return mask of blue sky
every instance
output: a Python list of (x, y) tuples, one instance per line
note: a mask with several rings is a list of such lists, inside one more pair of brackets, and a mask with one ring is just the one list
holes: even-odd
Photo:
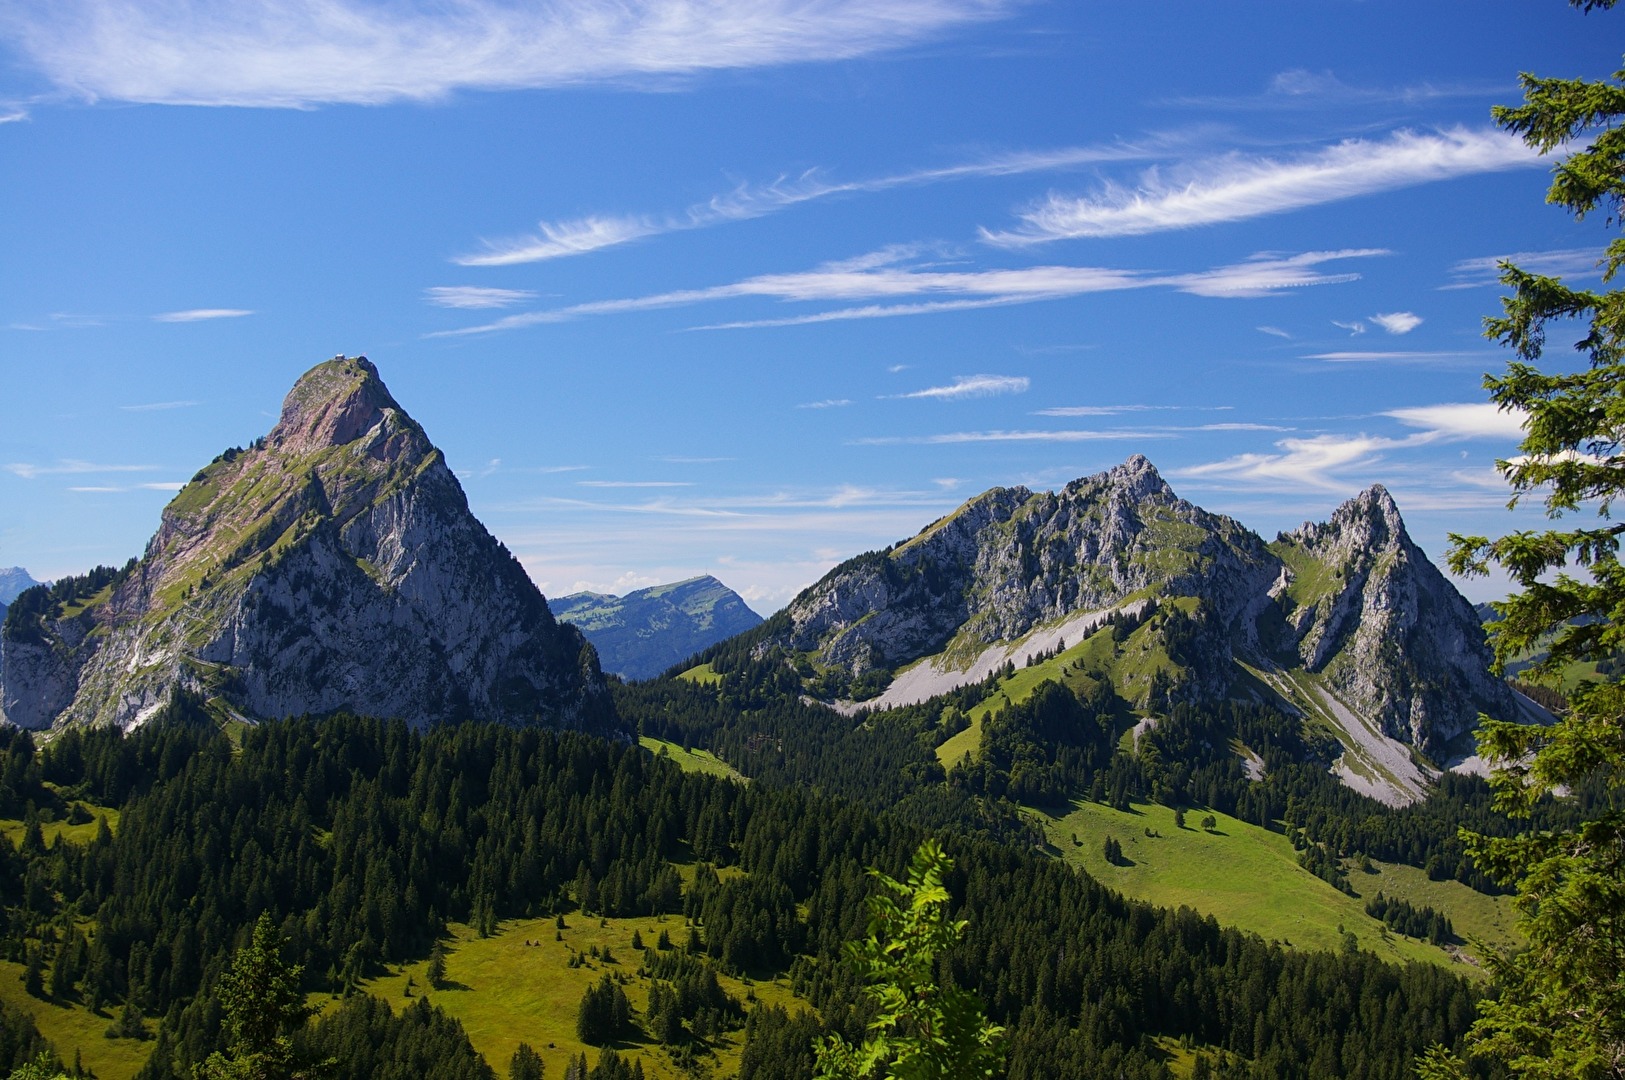
[(1619, 65), (1619, 16), (1579, 16), (1557, 0), (1094, 3), (979, 0), (582, 0), (560, 2), (301, 0), (14, 0), (0, 8), (0, 561), (50, 578), (139, 553), (177, 485), (221, 450), (264, 433), (297, 375), (334, 353), (366, 354), (457, 469), (475, 511), (552, 596), (584, 588), (616, 592), (708, 571), (770, 613), (841, 558), (900, 539), (988, 486), (1051, 488), (1144, 452), (1185, 498), (1274, 536), (1377, 481), (1392, 490), (1417, 540), (1436, 558), (1449, 531), (1501, 532), (1539, 517), (1507, 515), (1493, 459), (1514, 452), (1518, 422), (1484, 405), (1481, 377), (1505, 364), (1480, 322), (1498, 309), (1497, 257), (1576, 280), (1592, 279), (1603, 228), (1542, 205), (1550, 167), (1490, 123), (1492, 104), (1517, 102), (1516, 72), (1599, 78)]

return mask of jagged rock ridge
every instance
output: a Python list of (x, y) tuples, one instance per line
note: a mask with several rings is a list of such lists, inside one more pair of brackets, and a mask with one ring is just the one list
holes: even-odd
[(180, 690), (202, 694), (222, 713), (250, 719), (346, 710), (405, 719), (417, 725), (466, 716), (611, 731), (618, 728), (593, 650), (575, 629), (559, 625), (518, 562), (473, 518), (457, 480), (419, 425), (396, 403), (366, 358), (338, 358), (313, 368), (289, 391), (275, 429), (246, 450), (229, 450), (198, 473), (164, 510), (161, 523), (139, 563), (86, 603), (19, 625), (9, 618), (0, 642), (5, 658), (0, 710), (19, 726), (141, 723)]
[[(1474, 610), (1413, 544), (1387, 491), (1376, 486), (1340, 507), (1326, 524), (1304, 526), (1270, 544), (1240, 524), (1181, 500), (1144, 457), (1136, 455), (1112, 470), (1075, 481), (1056, 493), (996, 487), (905, 542), (843, 563), (793, 601), (777, 643), (821, 667), (872, 678), (927, 658), (933, 672), (980, 671), (990, 646), (1018, 641), (1063, 623), (1093, 629), (1083, 613), (1122, 610), (1146, 621), (1143, 665), (1119, 691), (1152, 712), (1176, 701), (1259, 693), (1260, 681), (1247, 673), (1305, 673), (1331, 709), (1352, 711), (1385, 735), (1433, 753), (1474, 724), (1479, 710), (1511, 715), (1517, 710), (1506, 687), (1488, 673), (1489, 653)], [(1292, 678), (1266, 683), (1288, 698), (1297, 695)], [(907, 677), (911, 688), (937, 685), (916, 670)]]
[(629, 679), (648, 679), (715, 643), (759, 625), (763, 621), (736, 593), (714, 577), (705, 575), (678, 582), (654, 586), (619, 596), (582, 592), (551, 599), (548, 604), (556, 618), (578, 627), (597, 650), (604, 669)]

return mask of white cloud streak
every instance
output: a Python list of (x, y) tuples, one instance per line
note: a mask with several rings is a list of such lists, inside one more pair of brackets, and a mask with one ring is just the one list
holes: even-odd
[(155, 471), (159, 467), (151, 465), (114, 465), (100, 464), (74, 459), (64, 459), (50, 465), (27, 463), (12, 463), (2, 466), (5, 470), (23, 479), (31, 480), (45, 475), (71, 475)]
[(844, 407), (852, 404), (851, 399), (827, 399), (819, 401), (799, 404), (795, 408), (802, 409), (822, 409)]
[(425, 289), (424, 300), (435, 306), (458, 309), (494, 309), (507, 307), (534, 298), (536, 294), (530, 291), (480, 286), (438, 286)]
[(1432, 430), (1448, 436), (1466, 438), (1482, 437), (1521, 440), (1527, 415), (1520, 411), (1504, 411), (1494, 404), (1487, 403), (1448, 403), (1429, 406), (1403, 408), (1386, 411), (1383, 415), (1396, 419), (1407, 426)]
[(1134, 412), (1159, 411), (1230, 411), (1234, 406), (1193, 406), (1137, 404), (1126, 404), (1122, 405), (1097, 405), (1052, 407), (1034, 411), (1034, 415), (1058, 417), (1096, 416), (1110, 416)]
[(599, 480), (585, 480), (577, 482), (578, 486), (594, 488), (619, 489), (626, 488), (631, 489), (654, 488), (681, 488), (694, 486), (693, 482), (679, 481), (621, 481)]
[(889, 397), (910, 399), (957, 400), (1009, 394), (1024, 393), (1029, 389), (1030, 380), (1027, 376), (979, 375), (958, 376), (948, 385), (930, 387)]
[(195, 400), (177, 400), (164, 402), (124, 405), (118, 407), (121, 411), (136, 412), (164, 411), (197, 406), (202, 403)]
[(800, 204), (838, 196), (876, 193), (899, 188), (974, 179), (1018, 175), (1075, 168), (1085, 164), (1146, 159), (1181, 141), (1178, 136), (1156, 135), (1140, 142), (1005, 153), (943, 167), (919, 169), (856, 181), (831, 181), (822, 170), (811, 170), (796, 176), (782, 176), (767, 184), (742, 185), (671, 215), (591, 215), (575, 219), (539, 222), (536, 234), (500, 240), (484, 240), (480, 251), (456, 256), (451, 261), (462, 266), (505, 266), (582, 255), (658, 235), (691, 230), (766, 216)]
[(1398, 438), (1365, 434), (1323, 434), (1310, 437), (1288, 437), (1275, 442), (1278, 453), (1245, 453), (1218, 461), (1173, 470), (1173, 475), (1200, 480), (1217, 481), (1241, 487), (1280, 490), (1306, 489), (1346, 492), (1353, 482), (1352, 474), (1369, 473), (1391, 453), (1478, 438), (1520, 439), (1522, 414), (1502, 412), (1491, 403), (1446, 403), (1437, 405), (1392, 409), (1381, 414), (1419, 431)]
[(1173, 433), (1165, 431), (1096, 430), (990, 430), (939, 434), (920, 436), (889, 436), (861, 438), (852, 441), (852, 445), (897, 445), (901, 444), (930, 445), (976, 443), (1039, 442), (1077, 443), (1082, 442), (1175, 438)]
[(152, 316), (153, 321), (164, 323), (188, 323), (202, 321), (245, 317), (255, 314), (253, 310), (216, 308), (197, 308), (163, 313)]
[(1173, 470), (1173, 475), (1199, 479), (1216, 479), (1254, 486), (1300, 488), (1340, 491), (1346, 489), (1348, 481), (1338, 474), (1355, 469), (1368, 469), (1382, 459), (1383, 452), (1413, 447), (1436, 441), (1439, 436), (1434, 432), (1421, 432), (1401, 439), (1360, 435), (1328, 434), (1305, 438), (1285, 438), (1274, 444), (1283, 452), (1274, 454), (1245, 453), (1219, 461)]
[(1317, 360), (1329, 363), (1387, 363), (1418, 364), (1455, 362), (1468, 359), (1495, 359), (1495, 354), (1478, 351), (1337, 351), (1305, 355), (1304, 359)]
[(569, 3), (526, 3), (513, 0), (454, 0), (430, 5), (363, 0), (236, 0), (228, 5), (199, 0), (23, 0), (0, 8), (0, 29), (17, 53), (62, 91), (82, 97), (155, 104), (305, 108), (328, 103), (368, 104), (438, 99), (460, 89), (499, 90), (553, 87), (857, 57), (925, 41), (949, 31), (1000, 17), (1012, 6), (1011, 0), (575, 0)]
[(1530, 273), (1553, 277), (1597, 277), (1600, 273), (1598, 265), (1606, 253), (1600, 248), (1564, 249), (1539, 252), (1519, 252), (1460, 260), (1450, 269), (1453, 282), (1439, 287), (1444, 290), (1473, 288), (1499, 285), (1500, 263), (1509, 262)]
[(429, 334), (441, 337), (491, 333), (594, 316), (612, 315), (754, 298), (794, 302), (886, 301), (915, 297), (952, 297), (909, 303), (873, 303), (789, 317), (721, 323), (697, 329), (731, 329), (968, 310), (1159, 286), (1206, 297), (1235, 298), (1260, 297), (1284, 289), (1348, 282), (1360, 276), (1353, 273), (1325, 273), (1318, 268), (1326, 262), (1388, 254), (1382, 248), (1308, 252), (1295, 255), (1261, 254), (1236, 264), (1193, 273), (1166, 274), (1088, 266), (1044, 266), (1009, 269), (950, 271), (901, 264), (911, 255), (907, 249), (894, 249), (853, 260), (825, 264), (810, 271), (756, 276), (737, 283), (630, 298), (583, 303), (546, 311), (519, 313), (484, 324)]
[(1011, 231), (981, 230), (985, 241), (999, 246), (1016, 247), (1064, 239), (1136, 235), (1244, 220), (1432, 181), (1541, 164), (1541, 159), (1513, 135), (1491, 130), (1458, 128), (1431, 134), (1402, 130), (1383, 140), (1351, 140), (1292, 159), (1246, 157), (1235, 154), (1166, 171), (1155, 169), (1144, 173), (1134, 189), (1111, 185), (1088, 197), (1054, 195), (1020, 215), (1021, 226)]

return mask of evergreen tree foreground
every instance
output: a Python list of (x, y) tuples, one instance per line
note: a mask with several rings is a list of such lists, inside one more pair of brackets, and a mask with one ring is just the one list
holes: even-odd
[[(1625, 690), (1616, 676), (1577, 688), (1556, 724), (1544, 727), (1481, 717), (1479, 751), (1498, 766), (1492, 780), (1498, 809), (1526, 819), (1543, 797), (1588, 786), (1606, 792), (1596, 813), (1575, 827), (1496, 838), (1464, 831), (1463, 838), (1477, 864), (1504, 885), (1516, 887), (1520, 927), (1530, 941), (1527, 951), (1490, 956), (1497, 994), (1484, 1000), (1465, 1042), (1470, 1057), (1498, 1063), (1519, 1078), (1625, 1078), (1625, 740)], [(1625, 646), (1625, 570), (1618, 557), (1625, 525), (1610, 522), (1611, 505), (1625, 490), (1625, 290), (1583, 291), (1503, 262), (1504, 316), (1486, 320), (1486, 334), (1515, 350), (1505, 374), (1484, 382), (1499, 408), (1528, 416), (1519, 457), (1496, 463), (1514, 493), (1509, 506), (1536, 495), (1552, 520), (1575, 513), (1596, 515), (1580, 527), (1514, 532), (1499, 538), (1453, 536), (1450, 563), (1457, 573), (1483, 574), (1499, 566), (1520, 590), (1496, 607), (1502, 617), (1491, 632), (1498, 665), (1553, 634), (1548, 657), (1533, 677), (1550, 679), (1568, 662), (1612, 660)], [(1625, 197), (1625, 79), (1625, 69), (1606, 82), (1522, 76), (1525, 105), (1495, 109), (1496, 121), (1542, 153), (1567, 152), (1556, 168), (1547, 200), (1583, 219), (1601, 207), (1617, 229)], [(1585, 363), (1570, 371), (1565, 357), (1550, 357), (1551, 373), (1540, 368), (1549, 330), (1583, 330), (1573, 349)], [(1427, 1079), (1464, 1075), (1466, 1064), (1438, 1047), (1419, 1066)], [(1601, 261), (1605, 287), (1625, 264), (1625, 238), (1615, 236)], [(1612, 8), (1617, 0), (1569, 0), (1583, 12)]]

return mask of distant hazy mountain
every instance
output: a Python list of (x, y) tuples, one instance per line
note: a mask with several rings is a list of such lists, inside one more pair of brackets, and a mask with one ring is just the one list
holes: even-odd
[(649, 678), (705, 648), (758, 625), (763, 621), (735, 592), (708, 575), (636, 591), (620, 597), (584, 591), (548, 601), (554, 617), (577, 626), (597, 650), (604, 670), (631, 679)]
[(40, 583), (34, 579), (21, 567), (0, 568), (0, 610), (11, 603), (21, 592)]
[(142, 559), (65, 583), (56, 602), (23, 613), (15, 603), (0, 633), (0, 714), (22, 728), (113, 723), (127, 729), (158, 713), (178, 689), (202, 696), (218, 715), (255, 719), (346, 710), (423, 725), (464, 716), (623, 734), (592, 649), (575, 629), (559, 625), (518, 561), (472, 516), (460, 484), (422, 428), (396, 403), (367, 359), (340, 357), (311, 369), (290, 391), (275, 429), (246, 449), (228, 450), (198, 472), (168, 505)]

